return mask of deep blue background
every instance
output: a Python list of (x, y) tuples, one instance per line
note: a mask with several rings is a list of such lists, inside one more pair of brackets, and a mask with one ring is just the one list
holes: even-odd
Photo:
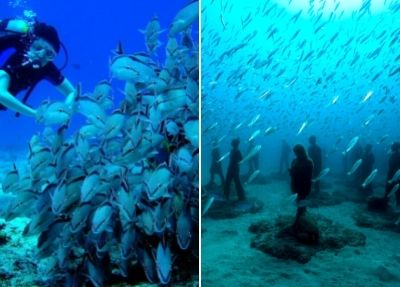
[[(110, 79), (109, 62), (113, 55), (112, 51), (121, 39), (127, 53), (131, 53), (146, 50), (144, 38), (138, 29), (144, 29), (151, 18), (157, 14), (162, 29), (168, 29), (174, 17), (189, 1), (185, 0), (164, 1), (160, 0), (145, 1), (131, 0), (99, 1), (90, 0), (82, 1), (73, 0), (43, 1), (37, 1), (31, 0), (24, 3), (24, 7), (11, 7), (8, 1), (0, 1), (0, 19), (22, 16), (24, 9), (30, 9), (36, 12), (38, 20), (45, 22), (56, 27), (62, 42), (67, 46), (69, 57), (69, 64), (63, 72), (74, 85), (78, 82), (82, 83), (84, 92), (91, 92), (99, 81), (105, 79)], [(34, 133), (42, 130), (43, 126), (36, 124), (33, 118), (22, 116), (17, 119), (12, 111), (0, 112), (0, 130), (1, 136), (0, 151), (9, 151), (22, 148), (27, 150), (27, 143)], [(42, 101), (48, 98), (55, 100), (65, 100), (59, 92), (44, 80), (35, 90), (28, 102), (35, 107)], [(168, 31), (166, 31), (159, 36), (164, 45), (158, 48), (157, 56), (161, 65), (165, 56), (165, 47)], [(60, 67), (64, 61), (64, 55), (62, 51), (55, 61)], [(192, 33), (193, 37), (198, 38), (198, 25), (195, 25)], [(121, 96), (116, 87), (113, 95), (117, 98)], [(113, 86), (121, 85), (118, 80), (113, 80)]]

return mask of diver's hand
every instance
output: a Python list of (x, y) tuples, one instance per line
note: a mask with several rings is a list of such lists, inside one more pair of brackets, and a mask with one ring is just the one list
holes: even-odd
[(38, 108), (37, 110), (34, 110), (34, 116), (37, 123), (42, 124), (44, 121), (43, 113), (42, 109)]

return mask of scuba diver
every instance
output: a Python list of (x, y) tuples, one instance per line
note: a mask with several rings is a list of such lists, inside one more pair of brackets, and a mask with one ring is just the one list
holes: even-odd
[[(375, 162), (375, 158), (373, 153), (372, 152), (372, 145), (370, 144), (366, 144), (364, 152), (361, 158), (362, 162), (360, 166), (360, 175), (363, 182), (371, 173), (373, 169), (373, 166)], [(362, 188), (362, 186), (359, 187), (359, 191), (365, 193), (366, 195), (370, 195), (373, 193), (372, 184), (372, 183), (369, 184), (364, 187), (366, 188)]]
[[(391, 154), (389, 158), (389, 164), (388, 168), (387, 179), (384, 198), (387, 199), (389, 195), (392, 190), (396, 185), (396, 184), (400, 184), (400, 179), (393, 179), (394, 175), (400, 170), (400, 142), (396, 142), (391, 145)], [(399, 208), (400, 206), (400, 188), (396, 188), (398, 189), (393, 192), (395, 192), (396, 200), (396, 207)]]
[(240, 181), (240, 171), (239, 164), (242, 159), (242, 155), (239, 149), (238, 148), (240, 142), (239, 138), (235, 138), (237, 139), (233, 139), (231, 143), (232, 149), (230, 153), (230, 160), (227, 172), (225, 184), (224, 189), (224, 194), (227, 201), (229, 199), (230, 187), (231, 181), (233, 180), (235, 184), (238, 195), (239, 201), (244, 201), (245, 199), (245, 193)]
[[(315, 137), (314, 135), (309, 137), (309, 141), (310, 145), (308, 149), (308, 154), (311, 159), (313, 162), (313, 176), (312, 178), (314, 179), (318, 177), (321, 171), (322, 167), (322, 157), (321, 148), (317, 145), (316, 140), (316, 135)], [(317, 194), (320, 190), (320, 181), (318, 180), (313, 183), (314, 190)]]
[[(53, 62), (62, 45), (55, 28), (44, 23), (38, 22), (31, 24), (24, 20), (18, 19), (5, 19), (0, 22), (0, 52), (12, 49), (12, 53), (0, 67), (0, 110), (4, 110), (8, 108), (22, 114), (38, 118), (38, 112), (26, 104), (28, 98), (33, 89), (41, 80), (45, 79), (52, 83), (60, 92), (66, 96), (65, 102), (70, 109), (74, 103), (75, 97), (75, 90), (69, 80), (65, 78)], [(21, 101), (15, 96), (23, 90), (28, 90)]]
[(294, 146), (293, 150), (296, 156), (296, 157), (292, 162), (289, 172), (291, 179), (291, 187), (292, 193), (297, 193), (297, 211), (295, 221), (293, 225), (294, 229), (298, 229), (300, 220), (306, 211), (305, 200), (310, 193), (312, 185), (313, 169), (313, 162), (307, 155), (305, 148), (300, 144)]
[(224, 184), (224, 179), (221, 162), (219, 162), (220, 156), (220, 150), (216, 142), (214, 140), (213, 145), (213, 147), (211, 153), (211, 158), (210, 175), (210, 180), (208, 184), (207, 185), (208, 187), (213, 188), (215, 184), (214, 179), (215, 175), (218, 175), (220, 179), (221, 186), (225, 185)]

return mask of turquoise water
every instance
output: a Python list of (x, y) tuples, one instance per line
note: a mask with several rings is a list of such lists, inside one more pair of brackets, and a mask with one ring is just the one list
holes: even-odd
[[(203, 1), (202, 28), (203, 68), (202, 81), (202, 125), (203, 131), (214, 124), (218, 124), (215, 128), (203, 134), (203, 175), (207, 177), (210, 143), (213, 138), (219, 139), (225, 136), (220, 143), (221, 155), (229, 150), (231, 137), (240, 136), (242, 152), (246, 150), (246, 143), (254, 131), (260, 130), (260, 134), (254, 141), (262, 146), (261, 156), (264, 170), (270, 171), (278, 168), (281, 139), (286, 139), (290, 144), (301, 143), (306, 144), (309, 136), (315, 134), (326, 155), (325, 163), (334, 171), (340, 168), (340, 154), (354, 136), (359, 136), (362, 144), (372, 143), (378, 165), (382, 171), (386, 166), (386, 153), (391, 142), (399, 138), (398, 115), (399, 52), (398, 52), (400, 20), (398, 2), (392, 1), (367, 1), (240, 1), (236, 3), (225, 1)], [(258, 114), (259, 118), (252, 127), (247, 126)], [(273, 128), (275, 132), (264, 135), (267, 128)], [(341, 142), (335, 147), (335, 142), (341, 137)], [(369, 10), (367, 2), (373, 2)], [(337, 152), (330, 153), (336, 148)]]
[[(202, 284), (206, 286), (399, 286), (399, 266), (397, 247), (399, 227), (394, 225), (400, 216), (394, 207), (394, 198), (390, 199), (388, 213), (370, 212), (367, 208), (368, 197), (351, 176), (346, 175), (354, 162), (343, 165), (344, 153), (355, 160), (355, 150), (349, 147), (353, 140), (363, 148), (368, 144), (372, 145), (377, 174), (372, 183), (374, 196), (383, 197), (391, 143), (400, 140), (399, 120), (400, 36), (400, 7), (398, 1), (285, 1), (230, 1), (206, 0), (202, 3), (202, 181), (203, 207), (212, 202), (202, 221)], [(348, 228), (352, 232), (360, 232), (365, 238), (364, 244), (348, 246), (342, 249), (321, 251), (304, 264), (289, 258), (305, 247), (295, 240), (289, 241), (282, 232), (294, 222), (296, 207), (290, 187), (290, 177), (286, 168), (278, 175), (282, 139), (286, 140), (292, 148), (296, 143), (309, 147), (308, 138), (314, 134), (322, 151), (322, 168), (330, 170), (321, 180), (321, 193), (310, 192), (306, 215), (314, 219), (320, 230), (321, 239), (331, 236), (323, 224), (327, 218), (335, 226)], [(237, 194), (232, 183), (229, 203), (222, 199), (223, 188), (217, 185), (209, 185), (212, 146), (219, 146), (223, 172), (226, 177), (232, 138), (240, 138), (239, 148), (244, 158), (249, 152), (250, 142), (259, 147), (259, 173), (252, 183), (244, 184), (249, 178), (249, 163), (239, 164), (241, 179), (248, 201), (242, 204), (236, 202)], [(264, 207), (256, 211), (248, 207), (254, 202)], [(254, 226), (266, 229), (255, 235)], [(342, 238), (338, 233), (334, 233), (332, 239)], [(291, 150), (288, 163), (295, 157)], [(220, 183), (217, 175), (215, 184)]]

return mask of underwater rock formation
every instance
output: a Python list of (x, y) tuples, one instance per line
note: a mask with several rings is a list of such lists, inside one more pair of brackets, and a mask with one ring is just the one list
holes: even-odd
[(383, 211), (379, 212), (366, 210), (364, 208), (356, 210), (351, 217), (355, 220), (356, 225), (360, 227), (376, 229), (377, 230), (384, 230), (389, 231), (396, 232), (400, 233), (400, 224), (396, 223), (400, 215), (390, 210)]
[(335, 250), (340, 249), (346, 246), (361, 246), (365, 245), (366, 238), (364, 234), (342, 227), (323, 217), (313, 217), (308, 214), (301, 218), (298, 229), (294, 230), (292, 226), (294, 220), (291, 216), (285, 217), (281, 217), (273, 224), (264, 220), (254, 223), (249, 227), (249, 231), (256, 235), (251, 242), (251, 247), (258, 249), (265, 253), (277, 258), (294, 260), (300, 263), (307, 263), (318, 252), (324, 250)]
[(209, 217), (213, 219), (228, 219), (237, 217), (247, 213), (256, 213), (262, 210), (264, 203), (260, 200), (253, 198), (249, 198), (244, 201), (229, 201), (216, 199), (210, 208), (204, 216)]

